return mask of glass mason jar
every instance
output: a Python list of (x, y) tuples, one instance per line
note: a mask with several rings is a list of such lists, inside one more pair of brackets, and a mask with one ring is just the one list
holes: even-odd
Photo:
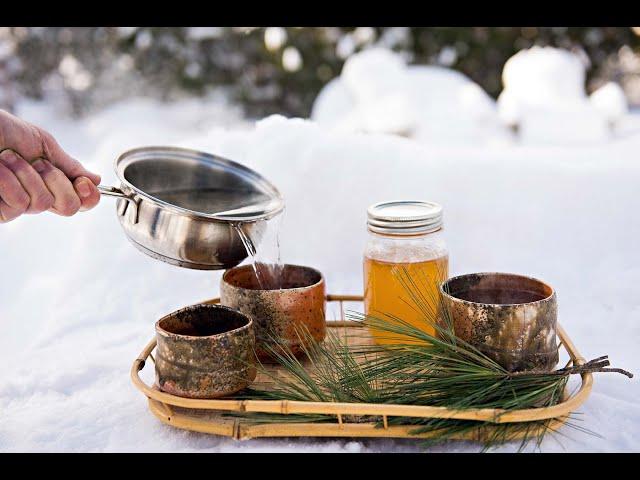
[[(448, 278), (448, 252), (443, 233), (442, 207), (436, 203), (421, 201), (394, 201), (374, 204), (368, 208), (368, 226), (369, 236), (364, 253), (364, 287), (365, 313), (392, 323), (394, 316), (432, 335), (436, 333), (433, 324), (440, 306), (439, 285)], [(372, 329), (371, 333), (378, 344), (388, 343), (407, 342), (407, 337)], [(413, 290), (419, 292), (417, 304)]]

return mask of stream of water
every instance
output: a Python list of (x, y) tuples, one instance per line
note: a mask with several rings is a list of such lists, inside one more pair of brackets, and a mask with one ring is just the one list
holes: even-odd
[(254, 271), (259, 288), (265, 290), (282, 289), (282, 282), (283, 264), (281, 259), (280, 244), (280, 232), (284, 215), (284, 211), (275, 217), (267, 221), (261, 219), (259, 226), (253, 230), (260, 233), (251, 238), (246, 228), (244, 228), (242, 223), (233, 225), (241, 240), (248, 254), (247, 258)]

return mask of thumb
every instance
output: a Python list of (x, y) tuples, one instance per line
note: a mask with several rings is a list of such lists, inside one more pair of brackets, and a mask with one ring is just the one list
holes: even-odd
[(100, 175), (93, 173), (88, 170), (77, 160), (64, 151), (52, 135), (42, 129), (38, 129), (42, 140), (44, 153), (46, 157), (51, 163), (65, 174), (72, 181), (79, 177), (83, 176), (89, 178), (94, 185), (98, 186), (101, 180)]

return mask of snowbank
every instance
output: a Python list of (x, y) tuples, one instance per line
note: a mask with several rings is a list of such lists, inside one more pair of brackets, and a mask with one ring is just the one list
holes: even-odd
[(626, 112), (627, 106), (625, 96), (620, 87), (614, 84), (608, 84), (588, 98), (585, 88), (585, 69), (587, 60), (579, 55), (562, 49), (535, 46), (517, 53), (505, 63), (502, 77), (504, 88), (498, 99), (498, 109), (501, 118), (505, 123), (519, 128), (519, 138), (522, 143), (534, 145), (539, 144), (589, 144), (600, 143), (609, 139), (613, 135), (612, 127)]
[(619, 134), (618, 127), (628, 110), (625, 96), (619, 85), (610, 82), (588, 97), (585, 88), (585, 59), (575, 53), (550, 47), (535, 47), (518, 52), (506, 62), (503, 72), (504, 89), (496, 102), (480, 87), (460, 72), (439, 66), (407, 65), (400, 55), (384, 48), (374, 47), (355, 54), (348, 58), (339, 77), (333, 79), (320, 91), (314, 103), (311, 116), (314, 121), (335, 132), (359, 132), (397, 134), (430, 145), (509, 145), (517, 142), (526, 145), (592, 145), (605, 142)]
[(399, 134), (429, 144), (456, 144), (481, 145), (491, 143), (508, 143), (512, 140), (510, 131), (501, 124), (494, 101), (477, 85), (460, 72), (437, 66), (407, 65), (399, 55), (382, 48), (371, 48), (351, 56), (345, 63), (341, 75), (327, 84), (317, 97), (312, 110), (311, 119), (336, 132), (358, 132)]
[(592, 93), (589, 98), (593, 106), (601, 112), (610, 124), (614, 125), (628, 113), (628, 104), (623, 90), (617, 83), (609, 82), (604, 85)]
[[(70, 151), (103, 175), (103, 184), (113, 184), (112, 160), (125, 149), (144, 144), (173, 144), (211, 151), (247, 164), (269, 177), (282, 191), (288, 203), (281, 237), (284, 261), (313, 265), (325, 273), (329, 292), (359, 293), (361, 289), (361, 254), (365, 239), (366, 208), (371, 203), (391, 198), (416, 198), (438, 201), (444, 206), (445, 226), (451, 253), (452, 274), (476, 271), (512, 271), (540, 277), (557, 287), (560, 320), (587, 359), (608, 353), (615, 364), (640, 374), (637, 346), (640, 339), (640, 251), (637, 247), (640, 169), (636, 153), (640, 147), (640, 122), (628, 126), (628, 136), (587, 148), (535, 147), (472, 148), (463, 146), (429, 146), (395, 136), (333, 132), (309, 121), (270, 117), (254, 126), (227, 127), (228, 106), (212, 100), (166, 106), (144, 101), (120, 105), (80, 122), (66, 121), (37, 105), (20, 112), (51, 130)], [(353, 451), (414, 450), (416, 445), (402, 440), (256, 440), (241, 442), (178, 431), (159, 423), (147, 410), (146, 401), (129, 382), (129, 365), (154, 333), (153, 324), (161, 315), (187, 304), (218, 295), (219, 272), (186, 271), (145, 257), (128, 243), (117, 222), (113, 200), (104, 199), (96, 209), (69, 219), (54, 216), (26, 217), (0, 227), (0, 317), (3, 327), (0, 380), (0, 451)], [(568, 451), (636, 451), (640, 445), (640, 390), (637, 379), (605, 374), (596, 376), (592, 397), (581, 409), (583, 426), (604, 435), (604, 440), (566, 428), (559, 439)], [(477, 445), (455, 442), (436, 447), (438, 451), (476, 451)], [(543, 451), (563, 451), (558, 442), (549, 437), (542, 445)], [(511, 452), (518, 447), (510, 443), (498, 449)]]

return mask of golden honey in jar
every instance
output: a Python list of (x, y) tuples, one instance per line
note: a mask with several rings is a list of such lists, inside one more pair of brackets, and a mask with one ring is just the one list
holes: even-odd
[[(364, 255), (364, 287), (365, 313), (390, 322), (398, 318), (432, 335), (436, 332), (432, 322), (437, 314), (440, 304), (439, 285), (448, 278), (448, 250), (443, 236), (442, 207), (434, 202), (418, 201), (392, 201), (373, 204), (368, 210), (368, 228), (369, 236)], [(371, 333), (377, 344), (410, 342), (410, 338), (372, 328)], [(407, 289), (407, 283), (411, 283), (420, 294), (422, 300), (418, 306)], [(424, 307), (429, 311), (425, 315)]]

